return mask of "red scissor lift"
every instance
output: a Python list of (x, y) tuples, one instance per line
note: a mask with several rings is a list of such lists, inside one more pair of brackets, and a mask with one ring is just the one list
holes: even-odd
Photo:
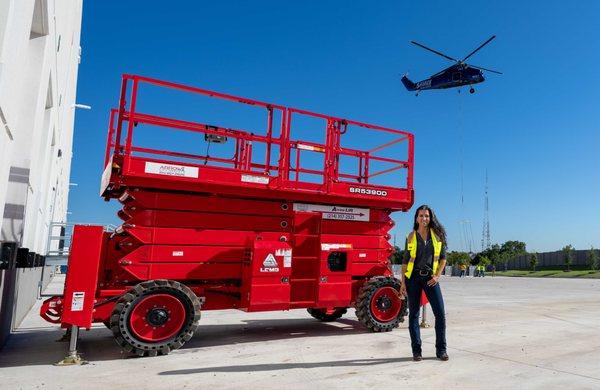
[[(407, 210), (413, 205), (413, 135), (406, 132), (262, 102), (135, 75), (123, 75), (119, 108), (111, 111), (101, 194), (106, 200), (116, 199), (123, 205), (117, 216), (124, 222), (113, 232), (105, 232), (101, 226), (75, 226), (63, 295), (45, 300), (40, 313), (45, 319), (76, 331), (81, 327), (89, 329), (94, 322), (102, 322), (112, 331), (119, 346), (140, 356), (164, 354), (179, 347), (193, 336), (202, 310), (238, 309), (250, 312), (306, 308), (313, 317), (323, 321), (337, 320), (352, 306), (359, 320), (371, 331), (388, 331), (398, 326), (407, 312), (404, 301), (398, 298), (399, 282), (392, 274), (388, 259), (392, 251), (389, 232), (394, 224), (389, 213)], [(141, 85), (254, 106), (265, 113), (264, 134), (153, 115), (135, 110)], [(133, 145), (134, 133), (141, 126), (195, 133), (211, 144), (232, 143), (233, 156), (225, 157), (170, 151)], [(368, 150), (345, 148), (341, 142), (351, 129), (359, 129), (371, 135), (384, 134), (392, 139)], [(323, 123), (324, 144), (290, 138), (296, 121), (303, 117)], [(396, 186), (371, 184), (376, 175), (402, 173), (402, 182)], [(302, 156), (308, 153), (319, 156), (323, 169), (301, 167)], [(405, 148), (405, 159), (384, 157), (380, 154), (393, 145)], [(354, 171), (348, 174), (340, 161), (354, 160)], [(374, 173), (371, 167), (379, 162), (389, 167)]]

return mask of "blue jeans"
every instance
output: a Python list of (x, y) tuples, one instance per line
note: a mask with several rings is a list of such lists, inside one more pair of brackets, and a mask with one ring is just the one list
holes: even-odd
[(417, 273), (412, 274), (410, 279), (406, 279), (409, 311), (409, 330), (411, 338), (411, 344), (413, 355), (422, 353), (419, 322), (420, 304), (422, 291), (424, 291), (430, 304), (435, 317), (436, 347), (436, 355), (446, 352), (446, 344), (445, 331), (446, 329), (444, 303), (439, 283), (434, 286), (428, 286), (427, 281), (431, 278), (428, 276), (421, 276)]

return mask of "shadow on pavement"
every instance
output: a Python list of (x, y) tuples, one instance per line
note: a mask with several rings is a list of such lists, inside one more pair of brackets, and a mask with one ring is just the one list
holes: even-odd
[(341, 335), (363, 333), (367, 332), (366, 328), (356, 320), (346, 319), (341, 319), (335, 322), (321, 322), (311, 318), (307, 319), (279, 319), (247, 320), (240, 324), (199, 326), (193, 338), (185, 344), (184, 348), (197, 348), (246, 343), (260, 342), (273, 340), (308, 337), (317, 337), (327, 335)]
[[(350, 319), (341, 319), (335, 322), (325, 323), (307, 317), (307, 319), (271, 319), (249, 320), (234, 324), (212, 325), (199, 325), (194, 337), (175, 353), (197, 353), (204, 347), (208, 347), (296, 338), (358, 334), (368, 332), (358, 321)], [(7, 343), (0, 353), (0, 367), (8, 367), (55, 364), (66, 356), (68, 349), (68, 342), (56, 342), (65, 333), (57, 327), (53, 328), (32, 328), (18, 329), (10, 337)], [(126, 353), (121, 353), (120, 347), (115, 343), (112, 333), (101, 325), (97, 325), (89, 331), (82, 330), (78, 344), (79, 352), (85, 360), (90, 362), (131, 358), (138, 358)]]
[(235, 372), (252, 372), (269, 371), (284, 370), (300, 368), (305, 369), (316, 368), (339, 367), (356, 367), (395, 363), (412, 362), (412, 357), (401, 357), (403, 358), (373, 359), (360, 359), (336, 361), (305, 363), (284, 363), (266, 364), (244, 365), (209, 367), (194, 369), (187, 369), (167, 371), (159, 373), (159, 375), (183, 375), (222, 372), (228, 373)]
[[(66, 333), (58, 327), (52, 328), (21, 328), (11, 334), (5, 346), (0, 352), (0, 367), (12, 367), (42, 365), (51, 365), (61, 360), (67, 355), (69, 343), (57, 341)], [(119, 359), (123, 357), (109, 330), (105, 328), (99, 327), (89, 331), (81, 330), (78, 344), (79, 352), (85, 360), (95, 361)]]

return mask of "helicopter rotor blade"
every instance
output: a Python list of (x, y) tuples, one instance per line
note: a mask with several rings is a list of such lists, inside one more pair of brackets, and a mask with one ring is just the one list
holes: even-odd
[(496, 37), (494, 34), (492, 37), (491, 37), (478, 47), (465, 57), (462, 61), (463, 62), (482, 48), (486, 45)]
[(504, 74), (501, 72), (497, 71), (481, 67), (468, 64), (470, 67), (486, 71), (498, 74)]
[(413, 41), (411, 41), (411, 43), (425, 49), (441, 56), (448, 59), (453, 61), (457, 62), (459, 61), (455, 59), (442, 53), (427, 47), (417, 42)]

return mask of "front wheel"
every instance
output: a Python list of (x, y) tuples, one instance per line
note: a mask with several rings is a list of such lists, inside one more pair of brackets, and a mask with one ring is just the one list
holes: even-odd
[(192, 337), (198, 325), (201, 302), (191, 289), (179, 282), (168, 280), (150, 280), (137, 285), (118, 300), (113, 310), (110, 320), (110, 327), (117, 343), (126, 351), (142, 356), (166, 355), (172, 350), (179, 348)]
[(366, 282), (360, 290), (356, 303), (356, 314), (358, 318), (370, 331), (377, 332), (386, 332), (398, 327), (400, 322), (403, 322), (407, 312), (406, 300), (399, 297), (400, 283), (398, 279), (391, 277), (376, 277)]

